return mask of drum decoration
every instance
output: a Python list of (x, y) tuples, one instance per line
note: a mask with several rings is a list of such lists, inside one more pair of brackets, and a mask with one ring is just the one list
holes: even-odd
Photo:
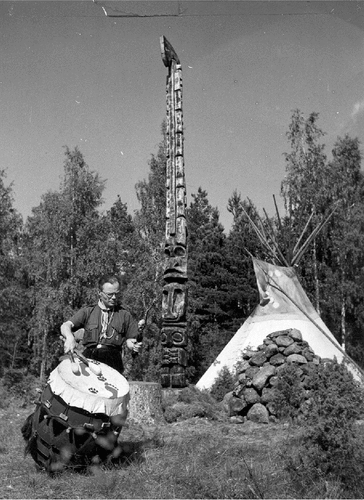
[(33, 414), (29, 416), (22, 429), (23, 436), (28, 442), (26, 448), (38, 466), (50, 472), (56, 472), (66, 467), (83, 467), (93, 463), (99, 463), (111, 458), (116, 458), (120, 452), (117, 441), (121, 428), (125, 423), (128, 414), (129, 392), (129, 385), (126, 379), (117, 371), (105, 364), (89, 359), (87, 365), (79, 359), (65, 358), (51, 373)]

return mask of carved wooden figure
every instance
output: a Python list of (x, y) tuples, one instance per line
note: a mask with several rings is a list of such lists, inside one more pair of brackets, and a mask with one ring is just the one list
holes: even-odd
[(184, 150), (182, 100), (182, 70), (178, 55), (163, 35), (160, 40), (162, 59), (168, 70), (166, 85), (167, 122), (167, 137), (166, 198), (166, 225), (164, 267), (164, 280), (162, 310), (162, 356), (161, 383), (163, 387), (186, 387), (187, 345), (187, 328), (186, 321), (187, 299), (187, 253), (186, 188), (184, 162)]

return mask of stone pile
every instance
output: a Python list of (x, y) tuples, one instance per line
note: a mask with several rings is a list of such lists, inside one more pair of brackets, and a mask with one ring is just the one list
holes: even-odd
[(237, 371), (237, 380), (234, 390), (225, 395), (223, 404), (232, 422), (241, 423), (247, 420), (263, 423), (276, 420), (276, 413), (274, 401), (279, 372), (289, 363), (293, 363), (296, 369), (304, 388), (306, 377), (312, 366), (320, 364), (322, 360), (314, 352), (307, 342), (303, 340), (301, 332), (295, 328), (272, 333), (267, 336), (257, 350), (246, 350), (243, 354), (243, 360), (239, 365)]

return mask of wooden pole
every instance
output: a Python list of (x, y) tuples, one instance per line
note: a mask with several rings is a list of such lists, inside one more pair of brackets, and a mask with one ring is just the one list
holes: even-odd
[(188, 341), (186, 316), (187, 302), (187, 255), (186, 188), (184, 164), (182, 96), (182, 68), (177, 53), (163, 35), (160, 39), (162, 60), (168, 71), (166, 87), (167, 121), (167, 137), (166, 198), (166, 227), (164, 265), (164, 281), (162, 305), (162, 329), (161, 336), (162, 352), (161, 385), (165, 387), (174, 387), (181, 388), (186, 386), (187, 346)]

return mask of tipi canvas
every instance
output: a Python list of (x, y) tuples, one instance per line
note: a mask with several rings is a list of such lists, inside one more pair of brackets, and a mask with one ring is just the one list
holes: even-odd
[(255, 349), (261, 344), (267, 335), (273, 332), (294, 328), (300, 331), (303, 338), (319, 357), (332, 359), (336, 358), (338, 362), (344, 361), (356, 380), (362, 382), (363, 376), (360, 369), (345, 353), (314, 308), (300, 284), (293, 268), (273, 265), (253, 258), (253, 262), (260, 298), (260, 303), (219, 355), (215, 361), (208, 369), (196, 385), (200, 389), (207, 389), (211, 388), (223, 367), (227, 367), (233, 373), (234, 367), (241, 358), (243, 351), (248, 348)]

